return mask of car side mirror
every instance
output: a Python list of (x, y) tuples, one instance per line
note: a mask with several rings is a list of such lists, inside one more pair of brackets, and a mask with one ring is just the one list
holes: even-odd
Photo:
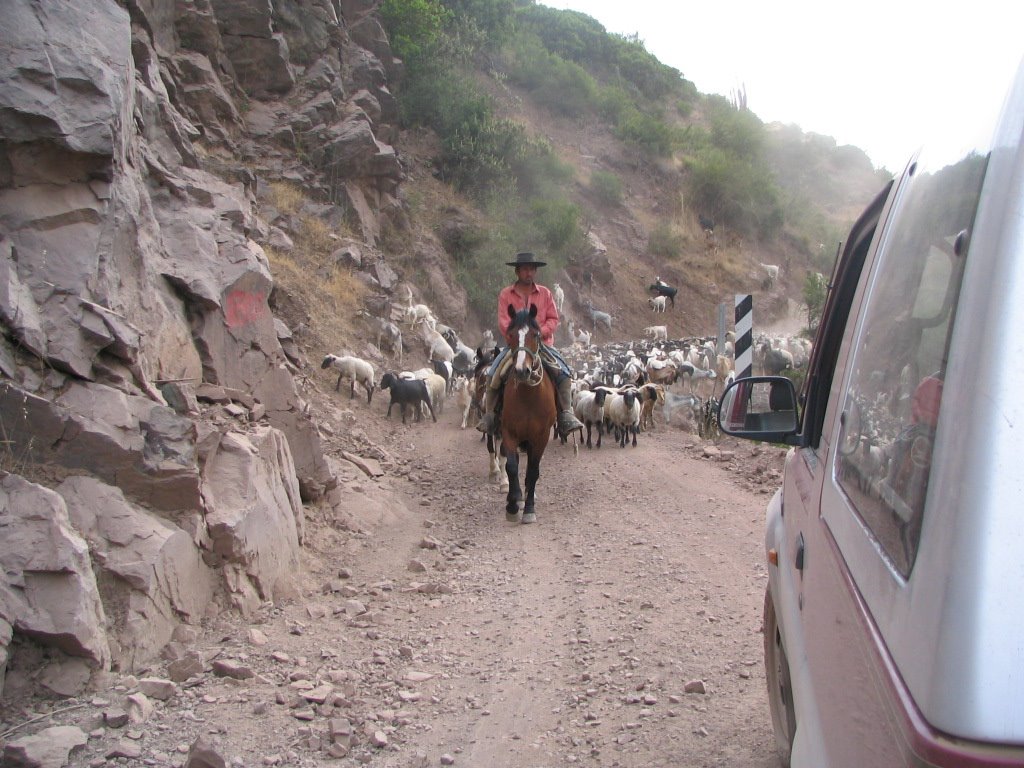
[(738, 379), (728, 386), (722, 396), (719, 408), (718, 419), (720, 428), (723, 433), (737, 437), (765, 442), (791, 444), (799, 428), (796, 388), (791, 380), (781, 376), (761, 376)]

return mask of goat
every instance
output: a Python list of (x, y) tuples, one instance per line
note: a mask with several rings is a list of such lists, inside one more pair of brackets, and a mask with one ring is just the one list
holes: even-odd
[(780, 268), (778, 265), (760, 263), (761, 268), (766, 272), (766, 278), (764, 283), (765, 287), (770, 287), (776, 282), (779, 276)]
[(586, 308), (591, 321), (593, 330), (596, 332), (597, 327), (600, 323), (610, 333), (612, 329), (612, 318), (610, 314), (596, 309), (588, 301)]
[(646, 370), (649, 383), (650, 382), (666, 385), (670, 385), (676, 380), (678, 373), (676, 364), (671, 358), (662, 360), (651, 358), (647, 361)]
[(704, 214), (699, 214), (698, 217), (701, 228), (706, 232), (713, 232), (715, 227), (715, 223), (713, 219), (709, 217)]
[[(574, 342), (579, 344), (584, 347), (589, 347), (591, 343), (592, 334), (584, 329), (580, 328), (573, 336)], [(570, 324), (570, 333), (572, 333), (571, 326)]]
[(762, 363), (765, 375), (780, 375), (783, 370), (795, 368), (792, 354), (787, 350), (777, 349), (773, 348), (771, 340), (764, 341), (760, 349), (762, 356)]
[(587, 433), (586, 444), (587, 448), (592, 448), (592, 427), (596, 425), (597, 431), (597, 448), (601, 448), (604, 416), (604, 406), (609, 390), (603, 387), (598, 387), (592, 390), (583, 390), (579, 392), (573, 407), (574, 414), (586, 427)]
[(662, 295), (649, 298), (648, 302), (650, 306), (655, 313), (664, 313), (666, 310), (666, 296)]
[[(431, 403), (435, 408), (438, 414), (442, 414), (447, 388), (447, 379), (430, 367), (424, 367), (413, 371), (403, 371), (398, 374), (399, 379), (407, 380), (418, 379), (426, 382)], [(435, 360), (432, 365), (437, 365)], [(421, 403), (421, 411), (424, 410)]]
[(473, 382), (467, 377), (459, 376), (453, 388), (453, 392), (459, 411), (462, 415), (460, 428), (466, 430), (470, 413), (472, 409), (474, 397)]
[(667, 326), (663, 325), (658, 326), (649, 326), (644, 329), (643, 334), (655, 341), (660, 340), (667, 341), (668, 337), (667, 332)]
[(350, 400), (354, 395), (354, 387), (357, 380), (367, 391), (368, 405), (371, 401), (375, 388), (375, 375), (372, 365), (368, 362), (360, 358), (352, 356), (336, 356), (328, 353), (323, 360), (321, 368), (326, 369), (331, 366), (340, 372), (335, 388), (338, 392), (342, 378), (348, 377), (351, 381)]
[(636, 439), (640, 417), (640, 404), (637, 390), (633, 388), (628, 388), (621, 392), (615, 392), (608, 397), (605, 402), (605, 420), (614, 429), (616, 438), (621, 448), (625, 447), (631, 433), (632, 437), (632, 446), (636, 447), (637, 443)]
[(663, 405), (665, 401), (666, 391), (664, 385), (653, 383), (647, 383), (638, 387), (637, 390), (640, 394), (641, 406), (640, 410), (639, 431), (645, 431), (648, 429), (654, 430), (653, 408), (657, 405)]
[(437, 360), (431, 360), (433, 372), (444, 380), (445, 384), (445, 394), (450, 395), (452, 391), (455, 376), (454, 371), (454, 367), (452, 362)]
[(665, 399), (662, 409), (666, 424), (671, 424), (671, 416), (674, 411), (679, 408), (684, 408), (685, 412), (689, 414), (689, 419), (696, 425), (702, 405), (700, 400), (695, 394), (679, 394), (666, 391), (665, 395)]
[(659, 275), (653, 284), (649, 286), (649, 290), (653, 293), (657, 295), (657, 298), (662, 298), (664, 304), (664, 299), (667, 299), (674, 309), (674, 299), (678, 292), (678, 288), (671, 286), (660, 279)]
[(559, 283), (553, 283), (553, 295), (555, 306), (559, 314), (562, 313), (565, 295), (564, 292)]
[(390, 413), (394, 404), (399, 403), (402, 417), (402, 423), (406, 424), (406, 408), (410, 405), (416, 406), (415, 411), (417, 422), (422, 416), (419, 406), (425, 403), (435, 423), (437, 420), (430, 399), (427, 382), (422, 379), (404, 379), (391, 372), (387, 372), (382, 376), (380, 384), (381, 388), (390, 390), (391, 398), (386, 416), (390, 419)]
[(359, 314), (367, 318), (376, 332), (376, 348), (383, 350), (382, 342), (386, 341), (388, 347), (397, 360), (401, 362), (403, 350), (402, 332), (399, 326), (387, 319), (375, 316), (364, 310), (359, 310)]
[(410, 329), (414, 329), (417, 324), (422, 324), (432, 330), (436, 328), (437, 321), (430, 309), (426, 304), (410, 304), (405, 311), (405, 318)]

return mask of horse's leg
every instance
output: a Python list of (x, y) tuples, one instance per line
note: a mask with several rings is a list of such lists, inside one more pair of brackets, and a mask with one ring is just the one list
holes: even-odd
[(514, 449), (510, 450), (506, 449), (506, 471), (507, 479), (509, 484), (506, 499), (506, 518), (510, 521), (514, 521), (518, 512), (519, 507), (519, 503), (522, 499), (522, 491), (519, 478), (519, 460), (518, 451)]
[(523, 510), (522, 523), (526, 524), (536, 522), (535, 501), (535, 491), (538, 478), (540, 473), (539, 469), (540, 465), (541, 454), (532, 448), (528, 452), (528, 462), (525, 476), (526, 496)]

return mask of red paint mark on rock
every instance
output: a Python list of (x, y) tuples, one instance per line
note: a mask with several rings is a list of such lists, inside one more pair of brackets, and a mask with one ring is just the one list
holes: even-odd
[(242, 290), (235, 290), (226, 295), (224, 305), (225, 316), (228, 327), (235, 328), (258, 320), (269, 314), (269, 309), (266, 302), (266, 296), (261, 292), (254, 292)]

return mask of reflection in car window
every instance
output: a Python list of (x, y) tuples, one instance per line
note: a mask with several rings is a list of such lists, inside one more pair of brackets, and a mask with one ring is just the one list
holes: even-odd
[(950, 338), (969, 236), (988, 159), (972, 153), (956, 163), (936, 169), (929, 168), (924, 154), (902, 192), (885, 230), (861, 325), (854, 343), (852, 377), (844, 410), (836, 469), (837, 482), (892, 563), (906, 578), (913, 565), (923, 520), (925, 499)]

